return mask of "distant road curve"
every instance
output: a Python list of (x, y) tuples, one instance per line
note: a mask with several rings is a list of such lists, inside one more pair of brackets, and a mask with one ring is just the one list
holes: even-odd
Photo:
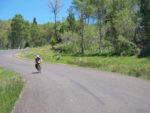
[(42, 63), (42, 74), (37, 74), (34, 65), (34, 61), (23, 60), (15, 57), (14, 54), (19, 52), (22, 50), (5, 50), (7, 51), (0, 50), (0, 66), (4, 67), (4, 68), (12, 70), (22, 74), (26, 81), (26, 86), (22, 94), (17, 102), (13, 113), (150, 113), (150, 81), (120, 75), (109, 72), (98, 71), (93, 69), (79, 67), (75, 67), (64, 65), (58, 64)]

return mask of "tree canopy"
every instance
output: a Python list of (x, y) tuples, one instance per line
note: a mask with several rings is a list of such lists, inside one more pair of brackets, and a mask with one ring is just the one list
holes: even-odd
[[(31, 23), (23, 19), (23, 17), (19, 14), (15, 15), (12, 20), (4, 21), (0, 21), (0, 49), (10, 48), (14, 48), (35, 47), (49, 44), (53, 42), (59, 43), (59, 49), (65, 52), (69, 52), (72, 54), (78, 54), (82, 53), (82, 54), (86, 53), (93, 54), (99, 53), (100, 54), (104, 54), (108, 53), (110, 55), (135, 55), (139, 54), (141, 56), (150, 56), (150, 1), (148, 0), (73, 0), (72, 4), (68, 10), (68, 17), (64, 18), (62, 22), (57, 21), (57, 15), (62, 7), (62, 3), (58, 0), (52, 1), (50, 0), (49, 4), (49, 8), (55, 16), (55, 23), (47, 23), (40, 25), (37, 23), (36, 18), (33, 18), (33, 22)], [(55, 38), (60, 40), (55, 40)]]

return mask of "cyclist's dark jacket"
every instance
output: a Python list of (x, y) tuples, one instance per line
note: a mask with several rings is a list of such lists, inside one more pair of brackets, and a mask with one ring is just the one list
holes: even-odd
[(40, 61), (40, 58), (38, 56), (35, 60), (38, 65), (38, 61)]

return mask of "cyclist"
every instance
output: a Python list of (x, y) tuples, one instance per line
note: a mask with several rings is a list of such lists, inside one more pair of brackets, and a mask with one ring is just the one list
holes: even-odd
[(35, 59), (35, 66), (38, 71), (41, 72), (41, 59), (39, 55), (37, 55)]

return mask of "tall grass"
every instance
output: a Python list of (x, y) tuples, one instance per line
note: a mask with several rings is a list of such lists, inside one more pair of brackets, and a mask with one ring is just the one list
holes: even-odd
[(0, 69), (0, 113), (11, 113), (12, 110), (14, 106), (16, 101), (18, 98), (20, 93), (23, 88), (24, 84), (24, 80), (23, 80), (22, 76), (21, 76), (18, 74), (14, 72), (2, 69), (1, 67)]
[[(30, 59), (34, 59), (37, 54), (39, 54), (43, 60), (43, 61), (48, 62), (55, 63), (59, 63), (75, 65), (79, 65), (79, 66), (95, 68), (101, 70), (109, 71), (123, 74), (140, 78), (146, 79), (150, 79), (150, 59), (148, 58), (138, 58), (134, 56), (130, 57), (119, 57), (113, 56), (115, 57), (93, 56), (78, 56), (66, 55), (58, 53), (59, 52), (52, 51), (50, 46), (44, 46), (46, 47), (42, 47), (31, 50), (25, 51), (19, 54), (20, 57), (22, 57)], [(58, 58), (59, 55), (59, 60)]]

